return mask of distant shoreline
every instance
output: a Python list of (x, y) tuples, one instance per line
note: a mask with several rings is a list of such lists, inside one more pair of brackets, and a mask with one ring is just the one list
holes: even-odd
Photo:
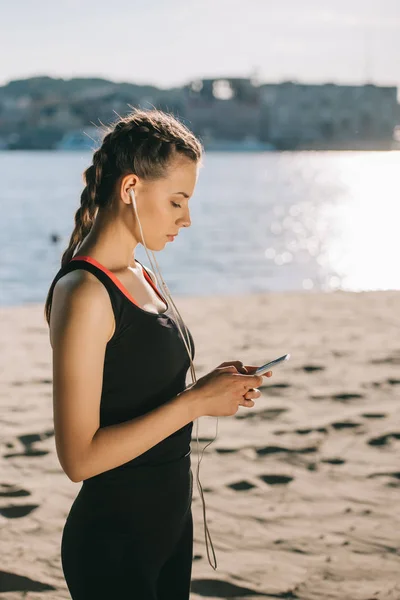
[[(206, 294), (202, 295), (188, 294), (174, 294), (173, 297), (186, 303), (195, 303), (206, 300), (209, 301), (222, 302), (225, 300), (231, 300), (243, 301), (248, 297), (261, 299), (268, 297), (275, 299), (279, 296), (286, 299), (290, 297), (303, 296), (307, 294), (314, 297), (320, 295), (321, 297), (345, 295), (352, 296), (357, 295), (365, 295), (400, 294), (400, 289), (376, 290), (362, 290), (358, 291), (344, 290), (339, 289), (335, 290), (312, 290), (278, 291), (248, 292), (229, 294)], [(0, 317), (2, 311), (24, 310), (25, 309), (40, 310), (41, 306), (44, 311), (45, 298), (42, 303), (36, 301), (19, 304), (0, 304)]]

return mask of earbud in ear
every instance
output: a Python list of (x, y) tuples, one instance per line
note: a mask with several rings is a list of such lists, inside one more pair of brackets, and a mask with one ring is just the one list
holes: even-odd
[(129, 194), (131, 198), (133, 207), (136, 211), (136, 202), (135, 193), (133, 189), (130, 189)]

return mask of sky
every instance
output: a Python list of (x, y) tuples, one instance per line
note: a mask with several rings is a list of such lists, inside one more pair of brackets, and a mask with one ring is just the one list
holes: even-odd
[(371, 83), (400, 86), (400, 0), (115, 0), (108, 2), (101, 0), (36, 0), (0, 1), (0, 86), (11, 80), (43, 75), (68, 79), (74, 77), (103, 77), (113, 81), (155, 85), (165, 88), (182, 85), (194, 79), (210, 77), (248, 77), (256, 75), (260, 82), (297, 81), (307, 83), (329, 82), (347, 84)]

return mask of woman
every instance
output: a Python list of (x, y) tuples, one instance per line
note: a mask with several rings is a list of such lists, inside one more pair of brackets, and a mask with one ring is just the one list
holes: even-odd
[(64, 575), (73, 600), (168, 600), (189, 599), (193, 549), (193, 525), (191, 507), (193, 484), (190, 456), (190, 445), (193, 420), (203, 415), (224, 416), (236, 414), (239, 405), (253, 407), (262, 378), (249, 374), (240, 362), (225, 363), (185, 390), (185, 379), (194, 351), (189, 357), (168, 304), (157, 288), (154, 274), (133, 258), (136, 245), (143, 242), (132, 205), (133, 192), (146, 246), (152, 250), (162, 250), (169, 238), (191, 224), (188, 204), (196, 184), (202, 153), (201, 144), (188, 129), (171, 115), (158, 111), (135, 111), (115, 124), (93, 156), (93, 164), (84, 172), (86, 180), (69, 245), (62, 257), (61, 267), (50, 287), (45, 309), (53, 352), (54, 417), (56, 449), (60, 464), (72, 482), (83, 482), (67, 517), (62, 536), (61, 557)]

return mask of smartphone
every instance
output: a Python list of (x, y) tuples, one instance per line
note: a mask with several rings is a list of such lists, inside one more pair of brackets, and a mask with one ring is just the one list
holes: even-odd
[(280, 357), (259, 367), (253, 374), (258, 375), (262, 375), (269, 371), (273, 367), (278, 364), (289, 359), (290, 358), (290, 354), (286, 354), (286, 355)]

